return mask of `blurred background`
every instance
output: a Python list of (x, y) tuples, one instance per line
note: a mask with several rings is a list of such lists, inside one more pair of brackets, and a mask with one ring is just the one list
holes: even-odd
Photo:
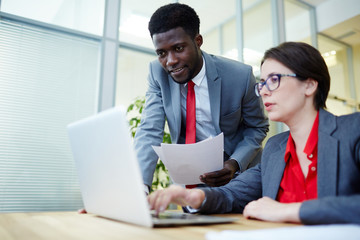
[[(149, 62), (157, 59), (147, 27), (151, 14), (160, 6), (173, 2), (185, 3), (193, 7), (200, 17), (200, 31), (204, 38), (203, 51), (241, 61), (252, 66), (255, 76), (259, 76), (260, 61), (264, 51), (285, 41), (300, 41), (308, 43), (319, 49), (325, 59), (331, 74), (331, 87), (327, 105), (329, 111), (337, 115), (360, 111), (360, 1), (356, 0), (195, 0), (178, 1), (150, 0), (0, 0), (0, 104), (1, 108), (0, 123), (0, 212), (33, 211), (57, 211), (74, 210), (83, 206), (66, 130), (66, 124), (118, 105), (130, 106), (137, 98), (145, 95)], [(269, 137), (286, 129), (286, 125), (271, 123)]]

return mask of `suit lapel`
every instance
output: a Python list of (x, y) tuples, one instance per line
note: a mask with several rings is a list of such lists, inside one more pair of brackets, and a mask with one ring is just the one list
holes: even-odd
[(215, 129), (218, 134), (221, 132), (219, 124), (220, 118), (220, 112), (221, 84), (221, 79), (218, 74), (216, 69), (216, 65), (214, 63), (211, 59), (209, 55), (204, 52), (202, 52), (205, 60), (206, 68), (206, 75), (207, 79), (209, 96), (212, 119)]
[[(174, 117), (173, 121), (175, 122), (176, 130), (176, 143), (179, 139), (181, 128), (181, 107), (180, 88), (180, 84), (176, 83), (170, 76), (168, 76), (168, 80), (170, 88), (172, 104), (173, 113), (174, 113), (173, 117)], [(167, 116), (168, 118), (171, 116)]]
[(270, 174), (267, 174), (263, 175), (262, 179), (263, 187), (263, 195), (275, 199), (277, 195), (285, 167), (285, 163), (284, 158), (287, 140), (289, 135), (287, 133), (287, 137), (280, 142), (277, 149), (274, 149), (268, 158), (268, 160), (265, 164), (266, 164), (265, 169), (261, 170)]
[[(333, 196), (337, 195), (338, 169), (338, 140), (330, 135), (336, 130), (336, 117), (324, 110), (320, 109), (318, 139), (318, 184), (317, 188), (318, 190), (318, 197)], [(287, 138), (279, 142), (279, 149), (274, 149), (269, 157), (264, 170), (269, 174), (264, 175), (262, 180), (264, 192), (264, 196), (268, 196), (275, 199), (277, 195), (282, 177), (285, 167), (284, 157), (286, 146)]]
[(324, 110), (320, 109), (319, 118), (318, 145), (318, 164), (317, 181), (318, 197), (335, 196), (337, 192), (338, 173), (338, 140), (331, 135), (336, 128), (336, 117), (329, 113)]

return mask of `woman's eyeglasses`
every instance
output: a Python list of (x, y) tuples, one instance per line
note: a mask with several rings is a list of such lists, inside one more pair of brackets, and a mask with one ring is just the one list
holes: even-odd
[(265, 81), (256, 83), (255, 86), (255, 92), (258, 97), (260, 97), (260, 92), (265, 85), (270, 92), (276, 90), (280, 85), (280, 81), (281, 77), (287, 77), (285, 76), (294, 77), (299, 77), (295, 74), (271, 74)]

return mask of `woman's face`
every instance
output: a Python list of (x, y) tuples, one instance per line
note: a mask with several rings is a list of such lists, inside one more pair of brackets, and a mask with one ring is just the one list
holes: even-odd
[[(280, 78), (280, 84), (278, 88), (270, 92), (266, 86), (261, 89), (260, 94), (262, 98), (265, 109), (268, 113), (269, 120), (283, 122), (286, 124), (290, 121), (298, 116), (303, 112), (307, 100), (305, 95), (306, 89), (306, 83), (299, 80), (295, 77), (284, 76)], [(274, 74), (294, 74), (291, 70), (276, 60), (270, 58), (266, 59), (261, 67), (261, 82), (263, 82), (267, 79)], [(270, 83), (271, 79), (269, 79), (267, 83), (271, 84)]]

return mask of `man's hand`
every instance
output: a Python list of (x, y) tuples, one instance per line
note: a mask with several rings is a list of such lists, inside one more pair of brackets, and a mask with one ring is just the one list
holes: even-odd
[(171, 185), (170, 187), (162, 190), (158, 190), (150, 194), (147, 198), (150, 205), (150, 209), (155, 210), (157, 213), (165, 211), (167, 207), (170, 203), (174, 203), (183, 206), (190, 206), (195, 209), (200, 207), (205, 198), (205, 194), (202, 190), (198, 189), (186, 189), (180, 186), (175, 185)]
[(84, 209), (79, 209), (78, 212), (80, 214), (86, 214), (88, 212)]
[(263, 197), (259, 199), (251, 202), (246, 205), (243, 212), (244, 217), (249, 218), (253, 218), (266, 221), (277, 222), (286, 222), (301, 223), (300, 219), (299, 214), (301, 203), (281, 203), (274, 200), (268, 197)]
[(220, 170), (212, 172), (206, 173), (200, 176), (200, 181), (201, 181), (209, 186), (215, 187), (224, 185), (228, 183), (234, 176), (234, 175), (239, 169), (239, 167), (237, 161), (233, 159), (231, 159), (224, 162), (224, 168)]

